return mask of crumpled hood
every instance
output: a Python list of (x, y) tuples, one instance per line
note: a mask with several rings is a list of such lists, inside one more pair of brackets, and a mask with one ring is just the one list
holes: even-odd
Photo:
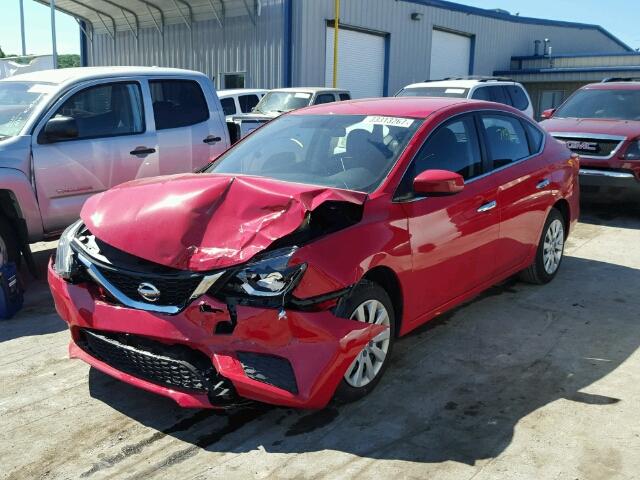
[(327, 201), (342, 201), (360, 205), (364, 203), (367, 194), (352, 191), (277, 181), (260, 177), (234, 176), (214, 174), (183, 174), (137, 180), (120, 185), (90, 198), (82, 209), (81, 218), (92, 233), (98, 238), (116, 248), (149, 261), (175, 268), (199, 271), (218, 269), (245, 262), (280, 238), (296, 230), (302, 223), (306, 214)]

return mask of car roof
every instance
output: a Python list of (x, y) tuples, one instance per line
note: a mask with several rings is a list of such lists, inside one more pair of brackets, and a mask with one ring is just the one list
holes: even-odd
[(500, 80), (489, 80), (483, 81), (476, 79), (463, 79), (461, 80), (455, 79), (449, 80), (441, 80), (424, 82), (420, 82), (408, 85), (403, 88), (437, 87), (467, 88), (469, 88), (480, 84), (485, 85), (511, 85), (517, 82), (512, 81)]
[(117, 66), (112, 66), (108, 67), (79, 67), (37, 71), (16, 75), (0, 81), (28, 81), (41, 83), (58, 84), (64, 84), (71, 81), (81, 81), (101, 78), (105, 78), (123, 76), (161, 76), (192, 75), (205, 76), (200, 72), (184, 69), (157, 67), (139, 67)]
[(426, 118), (437, 110), (462, 104), (484, 108), (490, 107), (495, 109), (513, 111), (514, 109), (501, 104), (489, 102), (459, 98), (441, 97), (385, 97), (336, 102), (323, 104), (292, 111), (290, 115), (336, 114), (351, 115), (374, 115), (419, 118)]
[(228, 96), (241, 95), (245, 94), (260, 93), (265, 93), (269, 91), (266, 89), (259, 89), (243, 88), (241, 89), (234, 89), (218, 90), (218, 96), (221, 98)]
[(609, 82), (597, 83), (585, 85), (582, 89), (597, 90), (640, 90), (640, 81), (621, 81), (619, 82)]
[(333, 92), (342, 93), (349, 93), (349, 91), (344, 89), (333, 88), (327, 87), (290, 87), (286, 88), (277, 88), (270, 91), (283, 92), (300, 92), (307, 93), (328, 92), (335, 93)]

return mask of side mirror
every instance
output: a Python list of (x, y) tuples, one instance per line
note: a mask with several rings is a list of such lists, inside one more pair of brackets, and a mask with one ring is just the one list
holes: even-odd
[(445, 170), (427, 170), (417, 175), (413, 182), (414, 193), (423, 194), (450, 195), (462, 191), (464, 187), (464, 178), (457, 173)]
[(544, 119), (549, 119), (552, 117), (556, 110), (555, 108), (551, 108), (543, 111), (541, 117)]
[(79, 134), (76, 120), (74, 118), (62, 116), (58, 116), (48, 120), (43, 131), (45, 141), (49, 143), (69, 139), (77, 138)]

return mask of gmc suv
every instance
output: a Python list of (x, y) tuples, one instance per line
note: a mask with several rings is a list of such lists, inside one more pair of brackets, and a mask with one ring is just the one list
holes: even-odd
[(601, 198), (631, 199), (640, 200), (640, 80), (618, 78), (584, 86), (568, 98), (559, 108), (547, 110), (542, 115), (545, 120), (540, 124), (557, 139), (565, 143), (570, 150), (581, 156), (580, 181), (583, 193)]

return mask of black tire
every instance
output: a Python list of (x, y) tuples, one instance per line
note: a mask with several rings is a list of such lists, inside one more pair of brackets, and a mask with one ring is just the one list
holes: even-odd
[[(564, 218), (559, 210), (552, 208), (546, 220), (538, 245), (534, 262), (526, 269), (520, 272), (520, 277), (523, 281), (534, 284), (545, 284), (551, 281), (557, 273), (561, 265), (564, 254), (564, 239), (566, 239), (566, 223)], [(562, 224), (563, 230), (563, 236), (562, 255), (556, 268), (552, 273), (547, 272), (544, 265), (544, 244), (546, 235), (549, 230), (552, 223), (558, 219)]]
[(13, 262), (19, 265), (21, 260), (19, 245), (17, 237), (17, 233), (14, 228), (4, 216), (0, 216), (0, 255), (3, 244), (7, 252), (8, 258), (3, 260), (6, 261)]
[(396, 324), (395, 314), (391, 300), (386, 291), (379, 284), (366, 280), (362, 280), (354, 289), (347, 298), (340, 303), (336, 311), (337, 316), (345, 318), (350, 318), (361, 304), (370, 300), (376, 300), (384, 306), (388, 315), (390, 324), (389, 341), (387, 352), (383, 362), (375, 377), (367, 384), (361, 387), (355, 387), (349, 384), (343, 377), (336, 391), (334, 399), (339, 403), (348, 403), (356, 401), (364, 397), (370, 393), (380, 381), (388, 365), (392, 351), (395, 338)]

